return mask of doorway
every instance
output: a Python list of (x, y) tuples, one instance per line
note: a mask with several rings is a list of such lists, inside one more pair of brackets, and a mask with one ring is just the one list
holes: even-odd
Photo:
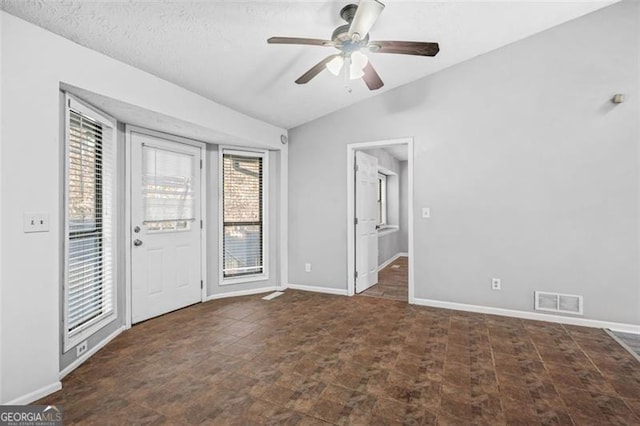
[(349, 295), (359, 294), (414, 303), (413, 262), (413, 142), (412, 138), (399, 139), (349, 144), (347, 148), (347, 184), (348, 202), (347, 206), (348, 250), (348, 283), (347, 290)]
[(127, 140), (130, 151), (129, 178), (129, 240), (130, 282), (128, 286), (129, 318), (132, 324), (202, 301), (204, 284), (203, 239), (203, 211), (204, 207), (203, 172), (204, 144), (133, 127), (127, 127)]

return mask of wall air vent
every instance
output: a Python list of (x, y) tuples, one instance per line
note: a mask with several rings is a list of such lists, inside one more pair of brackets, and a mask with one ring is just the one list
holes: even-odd
[(535, 310), (579, 315), (583, 315), (583, 297), (578, 295), (572, 295), (546, 292), (536, 291), (535, 293)]

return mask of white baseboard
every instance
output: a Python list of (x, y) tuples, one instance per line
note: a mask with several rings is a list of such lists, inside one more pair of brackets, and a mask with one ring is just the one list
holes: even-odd
[(629, 324), (589, 319), (569, 317), (516, 310), (458, 303), (452, 302), (415, 298), (413, 302), (417, 305), (479, 313), (503, 316), (565, 324), (597, 328), (601, 328), (630, 333), (640, 333), (640, 325)]
[(348, 294), (346, 289), (339, 289), (323, 287), (295, 284), (289, 284), (287, 286), (289, 289), (306, 291), (323, 293), (336, 295), (340, 295), (347, 296)]
[(3, 404), (4, 405), (26, 405), (38, 400), (44, 397), (62, 389), (62, 385), (60, 381), (55, 382), (34, 391), (14, 399)]
[(401, 252), (396, 255), (399, 257), (407, 257), (410, 255), (406, 252)]
[(281, 290), (281, 288), (276, 286), (269, 286), (267, 287), (263, 287), (254, 289), (228, 292), (210, 295), (205, 298), (205, 302), (207, 301), (225, 298), (252, 295)]
[(378, 266), (378, 271), (380, 271), (392, 263), (396, 260), (401, 257), (408, 257), (408, 254), (406, 253), (401, 252), (396, 254), (389, 259)]
[(78, 358), (59, 373), (59, 379), (61, 380), (77, 368), (116, 337), (123, 332), (126, 328), (124, 325), (115, 331), (100, 342), (80, 357)]

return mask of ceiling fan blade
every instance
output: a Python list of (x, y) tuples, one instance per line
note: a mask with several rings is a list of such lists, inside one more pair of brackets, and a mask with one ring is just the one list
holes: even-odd
[(285, 37), (272, 37), (267, 40), (267, 43), (272, 44), (284, 44), (305, 45), (328, 46), (333, 46), (334, 44), (332, 41), (328, 40), (315, 39), (307, 38)]
[(382, 87), (384, 84), (380, 77), (369, 61), (363, 69), (364, 74), (362, 78), (370, 90), (376, 90)]
[(370, 51), (374, 53), (387, 53), (400, 54), (424, 56), (435, 56), (439, 51), (439, 47), (438, 43), (426, 42), (400, 41), (372, 41), (367, 46)]
[(356, 38), (356, 40), (363, 40), (369, 32), (381, 14), (385, 6), (384, 4), (377, 0), (360, 0), (354, 17), (350, 25), (348, 34), (352, 39)]
[(295, 83), (300, 84), (306, 84), (317, 75), (326, 68), (326, 64), (332, 60), (336, 57), (340, 56), (340, 54), (335, 54), (329, 56), (325, 58), (317, 64), (310, 69), (295, 81)]

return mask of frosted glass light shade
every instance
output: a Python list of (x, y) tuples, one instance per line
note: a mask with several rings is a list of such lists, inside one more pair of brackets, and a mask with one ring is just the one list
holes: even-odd
[(358, 51), (356, 51), (351, 54), (350, 77), (352, 79), (356, 79), (360, 78), (364, 75), (363, 68), (368, 64), (368, 59), (365, 55)]
[(326, 67), (333, 75), (338, 76), (341, 70), (344, 63), (344, 60), (342, 56), (337, 56), (339, 57), (336, 57), (330, 61), (325, 65)]
[(364, 75), (364, 71), (363, 70), (353, 66), (354, 65), (351, 65), (350, 72), (350, 79), (352, 80), (360, 78)]

